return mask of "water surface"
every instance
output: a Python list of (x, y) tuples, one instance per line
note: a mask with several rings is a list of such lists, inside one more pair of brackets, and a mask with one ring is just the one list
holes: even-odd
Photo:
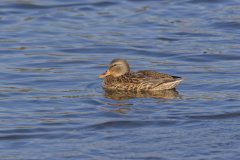
[[(193, 160), (214, 159), (218, 160), (237, 159), (240, 155), (240, 111), (239, 107), (240, 93), (240, 53), (240, 18), (239, 14), (240, 2), (236, 0), (191, 0), (175, 1), (165, 0), (161, 1), (133, 0), (114, 1), (108, 0), (57, 1), (37, 0), (2, 0), (0, 6), (0, 101), (0, 159), (4, 160), (47, 159), (57, 160), (72, 159), (152, 159), (171, 160), (176, 159)], [(101, 80), (97, 78), (106, 68), (104, 64), (108, 63), (114, 58), (124, 58), (128, 60), (132, 70), (148, 69), (183, 77), (184, 81), (174, 92), (164, 93), (160, 96), (140, 95), (136, 98), (118, 93), (106, 93), (101, 87)]]

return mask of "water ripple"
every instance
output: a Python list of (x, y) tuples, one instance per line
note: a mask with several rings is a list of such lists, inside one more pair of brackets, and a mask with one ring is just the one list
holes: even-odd
[(85, 6), (103, 7), (107, 7), (110, 6), (119, 4), (115, 2), (103, 1), (102, 2), (84, 3), (72, 3), (66, 4), (68, 3), (63, 4), (51, 5), (52, 4), (44, 5), (37, 4), (31, 3), (23, 3), (25, 2), (18, 3), (14, 3), (10, 4), (12, 3), (1, 5), (0, 4), (0, 8), (5, 8), (5, 7), (9, 8), (24, 9), (28, 9), (32, 10), (37, 9), (46, 9), (68, 7)]
[(117, 129), (128, 128), (133, 128), (137, 127), (137, 128), (141, 127), (145, 127), (145, 126), (149, 127), (153, 125), (161, 126), (165, 126), (174, 125), (177, 123), (174, 121), (166, 121), (168, 120), (164, 121), (126, 121), (120, 120), (122, 121), (115, 121), (105, 122), (97, 124), (92, 125), (87, 127), (88, 128), (99, 130), (100, 129), (104, 129), (113, 128)]
[[(240, 117), (239, 104), (240, 96), (239, 91), (240, 85), (239, 26), (239, 8), (240, 4), (238, 0), (190, 0), (178, 1), (126, 0), (122, 1), (104, 0), (61, 1), (35, 0), (1, 1), (0, 8), (1, 33), (0, 38), (0, 123), (1, 127), (0, 132), (0, 159), (54, 159), (162, 159), (215, 159), (222, 160), (239, 158), (239, 121)], [(127, 59), (131, 67), (131, 71), (142, 70), (151, 70), (183, 77), (184, 81), (173, 91), (151, 93), (109, 92), (101, 88), (101, 80), (96, 77), (106, 70), (106, 66), (113, 58), (122, 58)]]
[(228, 113), (218, 114), (204, 115), (188, 116), (189, 118), (193, 119), (208, 120), (215, 120), (224, 119), (228, 119), (239, 118), (240, 116), (240, 112), (230, 112)]

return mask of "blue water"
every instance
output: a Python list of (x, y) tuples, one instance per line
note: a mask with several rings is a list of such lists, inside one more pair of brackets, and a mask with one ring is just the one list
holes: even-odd
[[(180, 1), (166, 0), (159, 1), (139, 0), (124, 0), (120, 1), (106, 0), (83, 0), (79, 1), (71, 0), (66, 1), (60, 0), (2, 0), (0, 4), (0, 153), (0, 160), (60, 160), (93, 159), (116, 160), (120, 159), (203, 160), (234, 160), (240, 158), (240, 68), (240, 2), (236, 0), (184, 0)], [(178, 86), (176, 92), (160, 96), (144, 95), (138, 97), (106, 93), (101, 87), (101, 80), (96, 77), (107, 69), (104, 64), (108, 63), (114, 58), (123, 58), (128, 60), (132, 70), (148, 69), (183, 77), (184, 81)]]

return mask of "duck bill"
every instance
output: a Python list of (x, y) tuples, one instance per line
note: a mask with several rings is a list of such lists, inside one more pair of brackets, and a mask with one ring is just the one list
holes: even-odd
[(98, 76), (98, 78), (105, 78), (105, 77), (110, 75), (111, 74), (109, 70), (107, 70), (107, 71)]

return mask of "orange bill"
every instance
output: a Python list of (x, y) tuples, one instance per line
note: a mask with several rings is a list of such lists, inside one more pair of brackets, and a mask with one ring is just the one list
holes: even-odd
[(107, 71), (98, 76), (98, 78), (105, 78), (107, 76), (111, 75), (110, 71), (108, 69)]

